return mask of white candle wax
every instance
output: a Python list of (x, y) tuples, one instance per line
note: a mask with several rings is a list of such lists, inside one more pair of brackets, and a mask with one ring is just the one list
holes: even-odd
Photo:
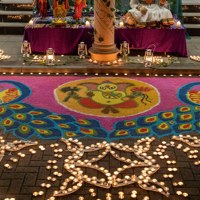
[(86, 21), (85, 24), (86, 27), (90, 27), (90, 22), (88, 21)]

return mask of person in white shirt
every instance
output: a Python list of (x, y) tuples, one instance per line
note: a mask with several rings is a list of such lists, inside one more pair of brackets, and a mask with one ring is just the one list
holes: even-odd
[(131, 8), (128, 12), (124, 17), (125, 24), (126, 23), (130, 25), (134, 25), (138, 23), (152, 22), (156, 21), (160, 21), (164, 19), (169, 19), (173, 18), (171, 11), (166, 7), (167, 1), (165, 0), (159, 0), (159, 2), (157, 3), (152, 0), (145, 0), (145, 4), (141, 4), (137, 1), (139, 0), (131, 0), (130, 3)]

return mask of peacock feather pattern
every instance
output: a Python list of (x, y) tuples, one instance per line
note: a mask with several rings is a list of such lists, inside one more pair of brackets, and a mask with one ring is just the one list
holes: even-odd
[(113, 130), (110, 132), (104, 128), (96, 119), (88, 119), (76, 120), (73, 116), (53, 113), (45, 109), (36, 108), (29, 104), (20, 102), (22, 103), (17, 103), (0, 106), (0, 127), (4, 132), (8, 132), (12, 131), (13, 134), (19, 138), (27, 140), (34, 136), (36, 136), (42, 139), (74, 138), (92, 137), (96, 138), (107, 139), (107, 141), (126, 138), (136, 138), (150, 136), (156, 136), (160, 137), (168, 135), (181, 134), (191, 131), (200, 131), (200, 106), (184, 106), (175, 108), (173, 111), (159, 112), (154, 115), (136, 118), (136, 119), (120, 121), (114, 124)]

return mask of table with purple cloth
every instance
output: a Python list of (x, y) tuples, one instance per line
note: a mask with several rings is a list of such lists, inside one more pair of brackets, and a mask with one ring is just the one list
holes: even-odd
[[(144, 50), (150, 47), (155, 46), (155, 52), (175, 53), (176, 55), (186, 57), (187, 55), (187, 49), (185, 33), (185, 28), (176, 29), (178, 28), (163, 28), (159, 29), (153, 28), (115, 28), (115, 41), (118, 48), (123, 41), (127, 41), (129, 44), (131, 49)], [(93, 40), (93, 28), (88, 28), (84, 27), (74, 28), (70, 27), (66, 28), (56, 27), (52, 28), (47, 26), (48, 27), (36, 28), (26, 27), (24, 30), (24, 40), (30, 41), (32, 52), (37, 53), (44, 53), (49, 48), (53, 48), (56, 54), (77, 55), (78, 44), (82, 41), (86, 43), (88, 48), (92, 46)]]

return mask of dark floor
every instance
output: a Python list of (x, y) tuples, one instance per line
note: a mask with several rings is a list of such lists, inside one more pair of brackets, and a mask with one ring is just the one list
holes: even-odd
[[(193, 200), (200, 200), (200, 163), (196, 162), (200, 160), (200, 154), (196, 151), (200, 151), (200, 147), (191, 147), (184, 143), (173, 139), (170, 137), (160, 139), (156, 138), (150, 145), (150, 149), (147, 153), (148, 156), (152, 156), (156, 160), (156, 164), (160, 164), (160, 169), (154, 174), (149, 177), (158, 180), (158, 182), (164, 182), (166, 187), (168, 187), (170, 194), (168, 198), (158, 192), (153, 192), (140, 188), (137, 182), (128, 186), (116, 188), (102, 189), (96, 187), (89, 184), (84, 184), (79, 190), (72, 194), (55, 199), (60, 199), (79, 200), (81, 196), (88, 200), (100, 199), (105, 200), (107, 192), (112, 194), (112, 199), (120, 199), (118, 192), (123, 191), (125, 199), (132, 199), (131, 194), (132, 190), (137, 190), (137, 199), (139, 200), (146, 199), (143, 197), (147, 196), (152, 200), (168, 200), (180, 200), (184, 199)], [(64, 168), (64, 161), (70, 154), (66, 151), (66, 147), (64, 143), (60, 141), (46, 141), (39, 141), (38, 145), (24, 148), (24, 149), (14, 152), (10, 152), (6, 151), (0, 166), (0, 199), (13, 198), (18, 200), (41, 199), (48, 199), (53, 196), (53, 191), (59, 190), (59, 188), (67, 177), (71, 176)], [(97, 163), (99, 166), (104, 167), (112, 173), (119, 167), (122, 167), (124, 163), (114, 159), (109, 153), (107, 156)], [(140, 167), (138, 168), (132, 168), (121, 173), (118, 177), (128, 175), (132, 176), (134, 174), (138, 177), (144, 167)], [(99, 172), (84, 167), (82, 171), (90, 177), (97, 176), (98, 178), (102, 178)], [(117, 152), (121, 157), (123, 156), (132, 160), (137, 160), (142, 161), (142, 159), (138, 159), (134, 153), (125, 153), (122, 151)], [(17, 139), (9, 133), (7, 134), (1, 134), (7, 143)], [(130, 140), (121, 140), (122, 144), (127, 144), (131, 146), (135, 145), (136, 140), (132, 139)], [(100, 151), (96, 151), (85, 156), (83, 160), (95, 157), (100, 153)], [(100, 141), (92, 139), (82, 141), (84, 145), (93, 144)], [(33, 192), (44, 191), (44, 194), (40, 196), (34, 197)], [(46, 165), (58, 166), (58, 169), (46, 169)], [(62, 149), (63, 153), (55, 153), (52, 149)], [(57, 164), (48, 164), (48, 160), (57, 160)], [(63, 175), (59, 177), (53, 174), (56, 171), (61, 172)], [(47, 180), (47, 176), (55, 177), (56, 181)], [(42, 187), (41, 183), (50, 184), (50, 188)], [(24, 153), (26, 157), (22, 158), (18, 155), (19, 152)], [(176, 160), (176, 164), (167, 164), (167, 161), (171, 161)], [(9, 163), (12, 169), (7, 169), (4, 165)], [(169, 174), (173, 174), (173, 178), (165, 178), (162, 176), (168, 176)], [(29, 149), (33, 149), (36, 150), (36, 154), (30, 153)], [(96, 195), (88, 191), (92, 188), (95, 190)], [(53, 148), (49, 146), (56, 143), (60, 145)], [(46, 150), (40, 150), (39, 144), (44, 146)], [(190, 155), (197, 155), (196, 159), (187, 157)], [(155, 154), (159, 152), (159, 149), (163, 151), (161, 156)], [(15, 163), (10, 159), (17, 158), (19, 161)], [(55, 157), (55, 154), (62, 155), (62, 158)], [(196, 136), (200, 138), (198, 134), (193, 133), (191, 136)], [(177, 168), (177, 171), (170, 171), (171, 168)], [(181, 191), (182, 195), (177, 195), (177, 191)], [(186, 154), (186, 147), (191, 148)], [(163, 158), (166, 154), (170, 158)], [(181, 146), (177, 144), (182, 144), (181, 149), (177, 149)], [(182, 194), (187, 195), (188, 193), (188, 197), (184, 197)], [(183, 185), (174, 185), (177, 184), (181, 184), (181, 181)]]

